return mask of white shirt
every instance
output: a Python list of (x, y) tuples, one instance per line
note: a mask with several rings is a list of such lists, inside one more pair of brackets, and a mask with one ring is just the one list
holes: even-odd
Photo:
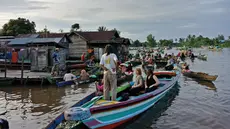
[(101, 65), (105, 65), (103, 66), (105, 67), (114, 74), (116, 74), (116, 66), (115, 62), (119, 61), (118, 60), (116, 55), (114, 54), (113, 53), (107, 56), (106, 53), (102, 55), (100, 62)]
[(76, 79), (76, 76), (71, 73), (66, 73), (64, 76), (63, 80), (68, 81), (70, 81)]

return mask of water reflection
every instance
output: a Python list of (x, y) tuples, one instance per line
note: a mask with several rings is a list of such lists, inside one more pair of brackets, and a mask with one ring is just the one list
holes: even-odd
[[(159, 117), (163, 115), (168, 115), (164, 113), (173, 103), (173, 102), (178, 94), (179, 96), (179, 91), (180, 87), (177, 83), (163, 98), (152, 107), (144, 113), (134, 121), (122, 126), (123, 127), (119, 127), (119, 129), (124, 129), (122, 128), (131, 129), (148, 129), (156, 122)], [(153, 126), (152, 128), (154, 128)]]
[[(44, 87), (42, 88), (38, 86), (33, 87), (21, 87), (17, 86), (5, 87), (0, 87), (0, 116), (9, 120), (10, 124), (12, 128), (22, 129), (27, 128), (41, 128), (46, 126), (47, 122), (51, 121), (58, 114), (66, 108), (69, 107), (78, 101), (91, 92), (95, 91), (95, 87), (88, 85), (83, 85), (76, 88), (66, 87), (58, 88), (55, 86)], [(45, 122), (46, 124), (40, 124)]]
[(216, 93), (217, 91), (217, 89), (214, 83), (212, 82), (206, 81), (196, 80), (196, 82), (199, 82), (197, 83), (203, 86), (206, 86), (206, 89), (215, 91)]
[(205, 81), (193, 78), (184, 77), (184, 82), (189, 82), (194, 81), (198, 83), (199, 84), (201, 85), (199, 86), (205, 86), (207, 90), (212, 90), (216, 92), (217, 92), (217, 89), (214, 83), (209, 81)]

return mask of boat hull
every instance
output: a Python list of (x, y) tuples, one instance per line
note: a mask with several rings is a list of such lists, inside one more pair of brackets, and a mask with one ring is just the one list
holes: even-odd
[(183, 73), (183, 75), (188, 77), (195, 78), (200, 79), (198, 80), (211, 81), (215, 81), (217, 79), (218, 75), (209, 75), (204, 73), (194, 72), (187, 72)]
[[(108, 129), (114, 128), (121, 125), (122, 124), (137, 116), (149, 109), (151, 107), (163, 97), (164, 97), (167, 92), (175, 85), (178, 79), (178, 75), (177, 77), (173, 78), (177, 80), (174, 80), (169, 82), (169, 84), (162, 89), (159, 89), (152, 92), (141, 95), (139, 96), (141, 97), (134, 100), (130, 99), (130, 101), (128, 101), (122, 102), (119, 106), (119, 103), (117, 104), (106, 106), (105, 110), (99, 108), (97, 109), (91, 109), (92, 117), (83, 121), (84, 124), (88, 127), (94, 129)], [(113, 127), (110, 126), (112, 125)], [(140, 102), (139, 100), (140, 98)]]

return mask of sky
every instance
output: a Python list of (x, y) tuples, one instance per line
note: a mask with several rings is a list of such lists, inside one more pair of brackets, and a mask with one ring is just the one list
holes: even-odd
[(41, 30), (46, 26), (52, 32), (57, 32), (61, 29), (65, 31), (69, 31), (72, 24), (79, 23), (83, 31), (96, 31), (99, 26), (104, 26), (109, 29), (115, 28), (120, 31), (122, 37), (130, 38), (134, 40), (138, 39), (141, 41), (145, 41), (148, 34), (152, 34), (158, 39), (173, 39), (183, 37), (187, 37), (188, 34), (203, 35), (203, 36), (214, 37), (221, 33), (226, 36), (230, 36), (230, 0), (0, 0), (0, 26), (1, 26), (8, 21), (20, 17), (26, 18), (36, 23), (36, 30)]

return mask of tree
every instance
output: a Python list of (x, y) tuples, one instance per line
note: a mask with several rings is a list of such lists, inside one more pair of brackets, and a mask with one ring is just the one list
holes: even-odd
[(147, 46), (151, 47), (155, 47), (156, 45), (156, 41), (154, 36), (151, 35), (153, 34), (149, 34), (147, 37)]
[(135, 40), (133, 43), (134, 48), (135, 47), (137, 47), (141, 46), (141, 42), (139, 40)]
[(222, 35), (218, 35), (217, 39), (220, 40), (225, 40), (224, 35), (220, 34)]
[(230, 40), (230, 36), (228, 36), (228, 40)]
[(3, 34), (3, 32), (1, 28), (0, 30), (0, 36), (4, 35)]
[(176, 44), (178, 40), (176, 37), (175, 40)]
[(50, 32), (47, 28), (46, 26), (44, 29), (38, 32), (38, 33), (43, 34), (41, 33), (49, 34)]
[(2, 34), (7, 36), (12, 35), (10, 36), (15, 36), (19, 34), (27, 34), (36, 33), (35, 26), (36, 28), (36, 26), (35, 22), (31, 21), (30, 23), (30, 20), (23, 18), (18, 17), (20, 18), (16, 19), (10, 19), (9, 22), (4, 24), (2, 30)]
[(108, 31), (108, 29), (104, 26), (99, 26), (98, 29), (99, 32), (104, 31)]
[(120, 31), (115, 28), (110, 31), (116, 31), (120, 36), (121, 31)]
[(71, 28), (71, 32), (76, 31), (79, 29), (80, 29), (80, 27), (79, 23), (76, 23), (72, 25)]
[(59, 29), (59, 32), (62, 33), (65, 31), (63, 29)]

